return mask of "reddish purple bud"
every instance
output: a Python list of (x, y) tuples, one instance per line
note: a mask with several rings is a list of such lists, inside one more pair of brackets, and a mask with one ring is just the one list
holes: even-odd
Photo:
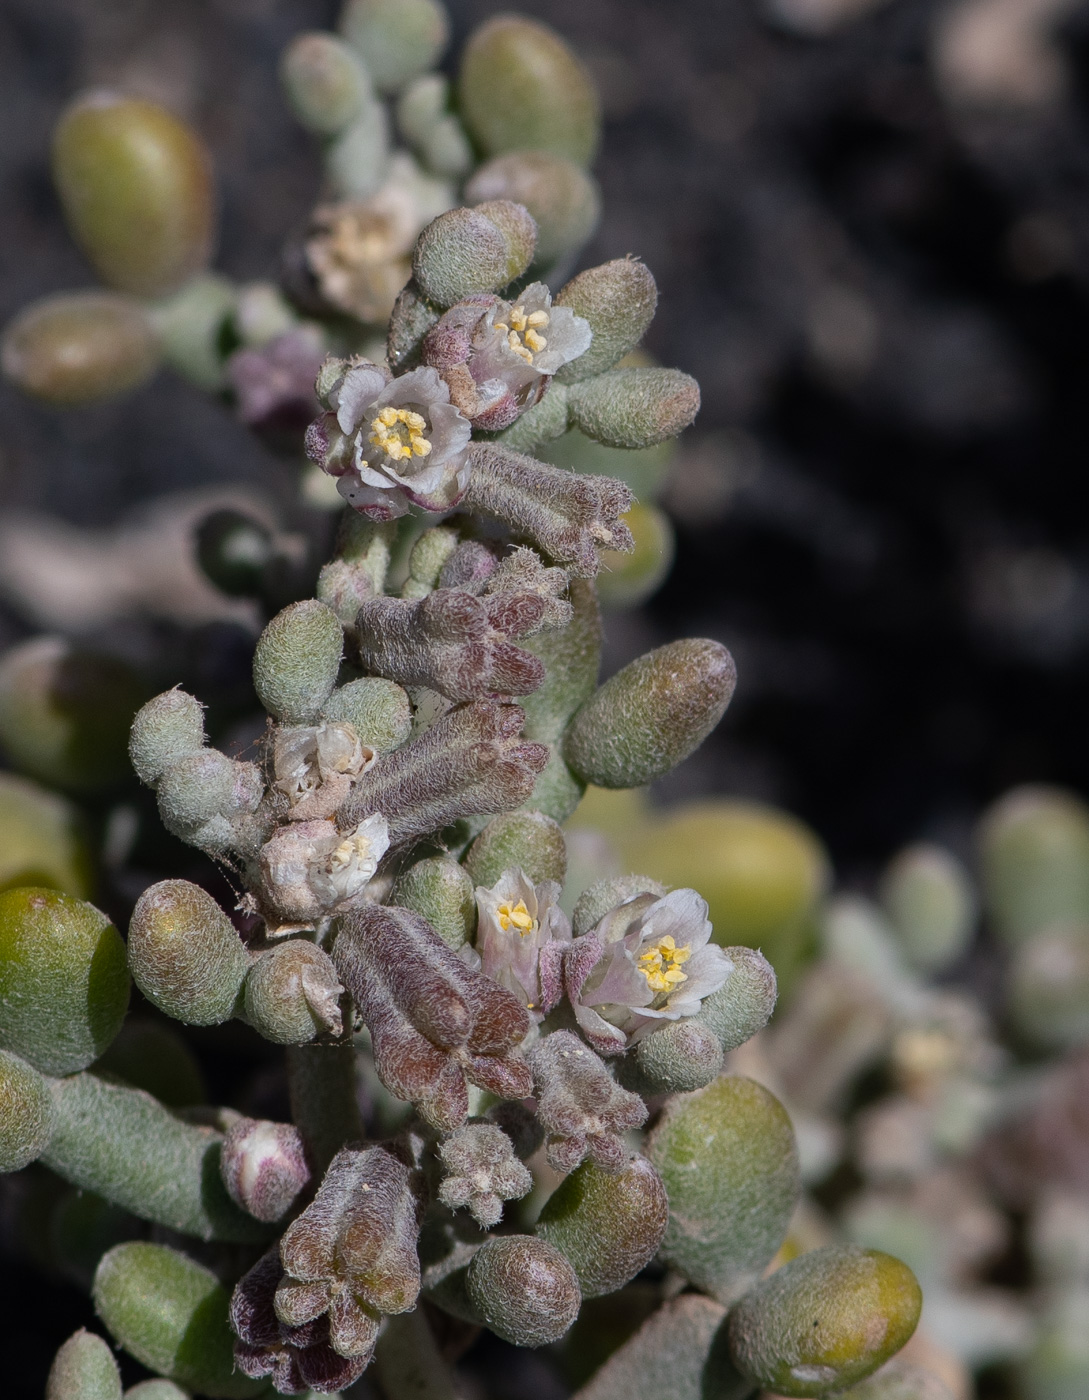
[(222, 1146), (220, 1168), (224, 1184), (235, 1203), (259, 1220), (270, 1223), (281, 1219), (311, 1178), (302, 1139), (295, 1125), (240, 1117), (228, 1129)]
[(539, 1118), (546, 1131), (546, 1149), (549, 1162), (557, 1171), (572, 1172), (588, 1155), (600, 1169), (611, 1172), (622, 1170), (631, 1155), (623, 1141), (623, 1133), (642, 1125), (648, 1114), (642, 1098), (617, 1086), (602, 1060), (571, 1032), (556, 1031), (540, 1040), (529, 1055), (535, 1086)]

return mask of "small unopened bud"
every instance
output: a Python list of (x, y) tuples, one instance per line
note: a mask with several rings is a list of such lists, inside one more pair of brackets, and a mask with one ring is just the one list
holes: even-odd
[(305, 939), (292, 939), (260, 955), (250, 969), (245, 982), (245, 1018), (266, 1038), (278, 1044), (302, 1045), (323, 1033), (340, 1035), (343, 1027), (340, 1000), (343, 990), (329, 955)]
[(386, 352), (387, 361), (393, 373), (402, 373), (417, 366), (420, 362), (423, 339), (440, 318), (440, 311), (428, 301), (416, 284), (410, 281), (398, 295), (389, 323)]
[(473, 879), (462, 865), (448, 857), (430, 857), (417, 861), (398, 877), (390, 897), (390, 903), (422, 915), (450, 948), (458, 949), (470, 939), (476, 920), (476, 909)]
[(327, 136), (338, 134), (356, 118), (371, 92), (370, 78), (356, 51), (344, 41), (324, 30), (298, 35), (284, 52), (280, 65), (280, 77), (291, 107), (300, 123), (310, 131)]
[(465, 857), (465, 866), (476, 886), (494, 886), (506, 870), (520, 868), (534, 885), (550, 879), (562, 885), (566, 876), (567, 854), (563, 831), (557, 822), (537, 811), (522, 809), (495, 817), (474, 841)]
[(571, 1172), (589, 1155), (597, 1166), (608, 1172), (620, 1171), (631, 1156), (622, 1135), (646, 1121), (647, 1108), (640, 1097), (617, 1086), (602, 1060), (573, 1033), (558, 1030), (542, 1038), (534, 1047), (529, 1056), (538, 1104), (538, 1116), (545, 1129), (548, 1160), (556, 1171)]
[(542, 150), (566, 157), (582, 166), (591, 163), (600, 137), (599, 100), (590, 75), (572, 51), (551, 28), (519, 15), (500, 15), (475, 30), (464, 50), (459, 77), (459, 103), (465, 123), (485, 153), (492, 156), (506, 151)]
[(167, 880), (148, 888), (137, 903), (129, 926), (128, 957), (135, 982), (151, 1003), (173, 1018), (189, 1024), (206, 1025), (223, 1023), (234, 1014), (247, 968), (246, 952), (231, 921), (211, 896), (194, 884), (183, 880)]
[(467, 1208), (480, 1226), (486, 1228), (496, 1225), (502, 1217), (504, 1201), (518, 1199), (526, 1195), (533, 1185), (532, 1175), (515, 1154), (511, 1139), (498, 1127), (491, 1123), (469, 1122), (442, 1142), (439, 1151), (444, 1173), (438, 1196), (441, 1203), (452, 1210)]
[(334, 690), (343, 650), (343, 629), (333, 609), (312, 599), (290, 605), (270, 621), (259, 638), (254, 658), (254, 684), (261, 702), (275, 717), (289, 724), (308, 724), (315, 720)]
[(577, 712), (567, 732), (563, 753), (574, 770), (588, 782), (607, 788), (640, 787), (672, 770), (700, 745), (722, 717), (735, 689), (736, 669), (731, 655), (720, 643), (693, 638), (668, 644), (637, 659), (608, 680)]
[(122, 295), (91, 291), (56, 295), (34, 303), (19, 313), (5, 329), (0, 347), (0, 365), (6, 378), (31, 397), (56, 406), (82, 405), (124, 395), (151, 377), (159, 366), (160, 354), (153, 327), (140, 304)]
[(587, 888), (578, 899), (572, 917), (573, 934), (578, 938), (591, 931), (607, 913), (639, 894), (651, 893), (660, 898), (666, 894), (666, 888), (649, 877), (637, 875), (628, 875), (601, 880)]
[(102, 1337), (81, 1328), (62, 1345), (56, 1354), (46, 1382), (45, 1400), (122, 1400), (122, 1383), (119, 1368), (110, 1348)]
[[(578, 251), (592, 234), (600, 216), (600, 194), (596, 183), (581, 166), (564, 156), (541, 150), (526, 150), (498, 156), (478, 168), (466, 185), (465, 197), (473, 202), (504, 199), (524, 206), (536, 222), (538, 231), (535, 262), (543, 268)], [(585, 314), (574, 305), (577, 315)]]
[(767, 1024), (775, 1007), (777, 996), (777, 982), (775, 970), (759, 950), (733, 945), (724, 950), (734, 967), (724, 985), (704, 1000), (697, 1020), (716, 1035), (724, 1053), (728, 1053), (746, 1042)]
[(516, 1346), (537, 1347), (556, 1341), (568, 1331), (577, 1315), (582, 1301), (577, 1276), (561, 1250), (543, 1240), (527, 1236), (515, 1235), (489, 1239), (472, 1258), (465, 1281), (469, 1298), (490, 1331)]
[(342, 11), (339, 22), (340, 32), (362, 57), (378, 89), (384, 93), (395, 92), (413, 77), (434, 67), (440, 59), (449, 39), (449, 20), (440, 0), (349, 0)]
[(923, 1297), (911, 1269), (893, 1256), (852, 1245), (830, 1245), (798, 1257), (750, 1290), (729, 1314), (730, 1356), (740, 1371), (757, 1385), (785, 1396), (819, 1396), (840, 1391), (870, 1375), (909, 1340), (918, 1322)]
[(18, 1171), (39, 1157), (49, 1143), (53, 1127), (53, 1105), (46, 1082), (34, 1068), (16, 1055), (0, 1049), (0, 1173)]
[(197, 700), (178, 687), (149, 700), (134, 716), (129, 738), (129, 757), (138, 776), (148, 786), (155, 787), (164, 772), (173, 764), (202, 750), (205, 743), (203, 708)]
[(591, 324), (593, 339), (589, 350), (559, 371), (558, 378), (563, 382), (572, 384), (611, 369), (625, 355), (638, 346), (653, 319), (657, 304), (657, 286), (648, 268), (637, 258), (615, 260), (583, 271), (566, 284), (556, 296), (556, 304), (568, 306)]
[(228, 1193), (237, 1205), (258, 1220), (269, 1223), (279, 1220), (289, 1209), (310, 1179), (302, 1137), (294, 1125), (241, 1117), (232, 1124), (225, 1135), (220, 1158), (220, 1172)]
[(162, 296), (183, 284), (207, 262), (212, 246), (214, 201), (209, 156), (196, 134), (166, 110), (147, 101), (95, 90), (75, 100), (62, 116), (53, 135), (53, 176), (71, 234), (108, 285), (143, 297)]
[(44, 888), (26, 887), (0, 892), (0, 1048), (14, 1052), (46, 1075), (69, 1075), (88, 1066), (103, 1053), (121, 1028), (128, 1006), (130, 987), (124, 944), (108, 917), (90, 904)]
[(640, 1094), (657, 1094), (694, 1091), (710, 1083), (722, 1068), (723, 1050), (718, 1038), (697, 1016), (669, 1022), (637, 1043), (634, 1055), (626, 1057), (620, 1063), (618, 1075), (622, 1082)]
[(536, 226), (525, 208), (500, 199), (472, 208), (456, 208), (441, 215), (422, 231), (413, 254), (413, 275), (422, 294), (438, 306), (448, 307), (474, 293), (498, 291), (523, 274), (532, 260), (536, 241)]
[(231, 849), (241, 837), (243, 819), (256, 811), (265, 790), (260, 769), (253, 763), (231, 760), (216, 749), (205, 748), (173, 763), (162, 775), (157, 786), (157, 805), (164, 826), (181, 839), (212, 854), (222, 854)]
[(694, 421), (700, 405), (700, 392), (696, 381), (679, 370), (660, 368), (625, 368), (612, 370), (568, 386), (568, 410), (571, 423), (588, 436), (610, 447), (631, 449), (648, 447), (676, 436)]
[(591, 1162), (585, 1162), (559, 1185), (544, 1207), (536, 1227), (537, 1235), (560, 1249), (574, 1267), (584, 1299), (614, 1293), (637, 1274), (656, 1254), (666, 1229), (669, 1205), (660, 1175), (646, 1158), (636, 1155), (620, 1173), (606, 1173)]
[(412, 705), (406, 692), (394, 682), (380, 677), (366, 677), (348, 683), (333, 692), (321, 710), (323, 720), (350, 723), (361, 741), (379, 754), (386, 754), (400, 747), (408, 738), (412, 724)]

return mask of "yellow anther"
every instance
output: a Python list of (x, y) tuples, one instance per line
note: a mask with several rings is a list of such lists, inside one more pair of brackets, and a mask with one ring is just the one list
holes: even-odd
[(425, 435), (426, 419), (415, 411), (384, 406), (371, 421), (370, 441), (391, 459), (397, 461), (415, 456), (426, 457), (432, 450), (432, 444)]
[(330, 855), (328, 865), (330, 873), (336, 873), (345, 870), (356, 859), (364, 859), (369, 853), (370, 842), (366, 837), (360, 834), (355, 834), (341, 842)]
[(499, 905), (496, 911), (496, 917), (502, 930), (507, 931), (512, 927), (516, 929), (522, 937), (534, 931), (536, 924), (528, 910), (524, 900), (519, 900), (517, 904), (512, 905), (508, 902)]
[(637, 964), (652, 991), (667, 992), (688, 979), (686, 975), (680, 967), (691, 955), (691, 950), (687, 945), (677, 948), (672, 936), (666, 934), (639, 956)]
[(539, 333), (539, 329), (547, 325), (550, 319), (549, 315), (544, 309), (528, 313), (523, 305), (511, 307), (507, 322), (495, 322), (495, 328), (505, 335), (510, 349), (529, 364), (533, 364), (533, 355), (546, 349), (547, 339)]

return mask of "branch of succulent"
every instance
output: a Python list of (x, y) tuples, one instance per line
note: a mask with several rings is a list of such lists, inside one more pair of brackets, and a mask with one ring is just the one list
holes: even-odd
[[(170, 833), (218, 863), (240, 891), (234, 912), (185, 879), (160, 880), (140, 895), (124, 943), (107, 918), (81, 899), (32, 886), (0, 893), (0, 1166), (42, 1164), (125, 1219), (94, 1268), (94, 1304), (110, 1337), (169, 1386), (213, 1397), (340, 1392), (373, 1364), (384, 1394), (450, 1399), (455, 1386), (429, 1318), (438, 1311), (524, 1348), (558, 1342), (591, 1300), (618, 1292), (641, 1273), (655, 1304), (645, 1325), (606, 1365), (636, 1400), (670, 1391), (626, 1357), (684, 1352), (677, 1375), (701, 1374), (704, 1395), (827, 1395), (864, 1380), (910, 1337), (919, 1313), (919, 1290), (907, 1266), (876, 1250), (820, 1250), (759, 1281), (782, 1244), (799, 1194), (798, 1155), (785, 1109), (754, 1081), (720, 1074), (723, 1057), (762, 1027), (775, 1003), (775, 975), (758, 950), (720, 945), (701, 894), (635, 875), (567, 889), (566, 821), (586, 787), (640, 788), (684, 762), (720, 720), (735, 689), (734, 661), (716, 640), (685, 640), (656, 649), (601, 684), (597, 575), (633, 546), (629, 484), (529, 455), (571, 432), (614, 453), (646, 452), (674, 438), (697, 414), (699, 389), (683, 372), (622, 363), (649, 327), (657, 294), (650, 271), (630, 257), (565, 277), (597, 211), (586, 164), (597, 144), (597, 102), (583, 67), (557, 36), (529, 19), (497, 18), (470, 37), (455, 92), (436, 72), (447, 24), (438, 0), (349, 0), (337, 35), (301, 35), (284, 56), (283, 81), (300, 120), (320, 138), (336, 204), (321, 209), (286, 290), (236, 289), (203, 272), (212, 233), (207, 170), (194, 136), (148, 104), (102, 96), (83, 99), (62, 120), (57, 180), (73, 231), (112, 290), (97, 322), (85, 300), (25, 312), (5, 339), (5, 371), (39, 396), (69, 403), (127, 389), (160, 355), (211, 389), (230, 385), (245, 419), (266, 426), (312, 404), (305, 451), (339, 494), (345, 519), (316, 591), (272, 616), (256, 642), (252, 682), (268, 721), (250, 762), (210, 745), (201, 700), (174, 687), (141, 706), (131, 726), (130, 758)], [(286, 1047), (292, 1121), (277, 1123), (220, 1108), (191, 1121), (101, 1059), (122, 1031), (132, 979), (159, 1016), (196, 1027), (239, 1021), (238, 1033)], [(102, 1340), (80, 1332), (58, 1354), (49, 1395), (84, 1400), (121, 1394), (116, 1364)], [(413, 157), (390, 148), (388, 98)], [(458, 208), (452, 181), (467, 176), (475, 204)], [(169, 1230), (169, 1243), (141, 1238), (141, 1221)]]

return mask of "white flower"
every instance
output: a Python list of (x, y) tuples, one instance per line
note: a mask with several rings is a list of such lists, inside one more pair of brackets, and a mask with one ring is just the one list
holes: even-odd
[(538, 1023), (561, 996), (561, 956), (571, 939), (570, 922), (557, 904), (561, 887), (553, 880), (534, 885), (519, 867), (505, 871), (493, 888), (477, 888), (478, 917), (476, 947), (480, 960), (480, 970), (517, 997)]
[(268, 932), (273, 936), (317, 926), (350, 907), (366, 889), (389, 845), (389, 828), (385, 817), (376, 813), (345, 834), (330, 820), (300, 821), (278, 829), (260, 851), (260, 865), (265, 889), (262, 904), (267, 911)]
[(352, 780), (373, 765), (377, 756), (373, 749), (361, 743), (353, 726), (345, 722), (333, 722), (311, 727), (282, 728), (276, 731), (273, 750), (274, 786), (287, 797), (291, 807), (289, 820), (304, 821), (331, 817), (348, 795)]
[(734, 965), (720, 947), (709, 942), (712, 930), (705, 901), (692, 889), (680, 889), (660, 898), (650, 894), (639, 895), (606, 914), (592, 932), (604, 951), (572, 999), (577, 1022), (592, 1042), (621, 1047), (634, 1043), (670, 1021), (697, 1014), (703, 999), (723, 985)]

